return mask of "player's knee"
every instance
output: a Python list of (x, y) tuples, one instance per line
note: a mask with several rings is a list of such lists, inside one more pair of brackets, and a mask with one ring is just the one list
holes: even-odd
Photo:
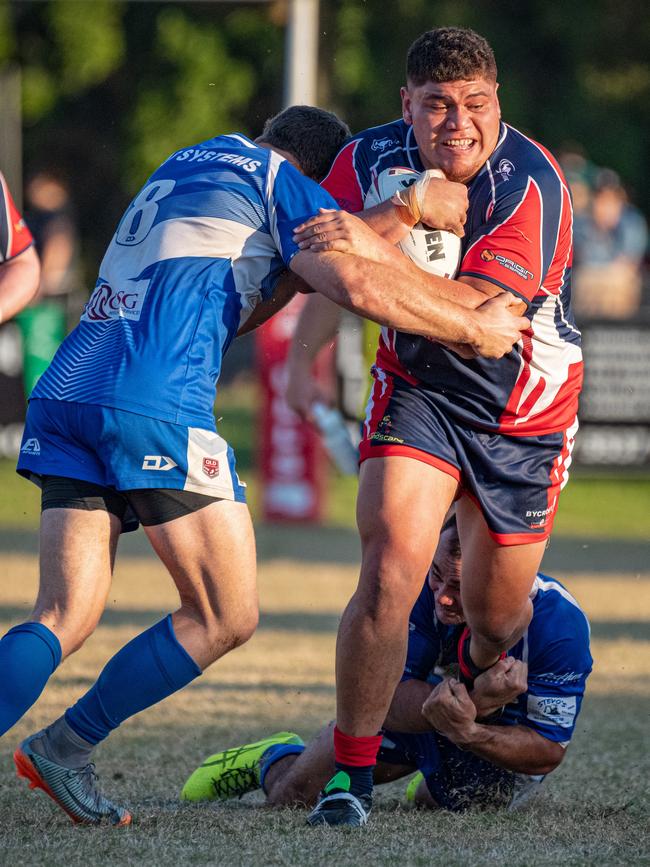
[(421, 590), (428, 566), (423, 564), (421, 558), (399, 545), (385, 545), (365, 550), (358, 594), (360, 599), (379, 616), (386, 617), (393, 616), (406, 618)]
[(241, 612), (234, 620), (230, 632), (232, 636), (233, 648), (240, 646), (247, 642), (253, 635), (257, 628), (259, 620), (259, 614), (257, 606), (252, 606), (244, 612)]
[(61, 646), (62, 660), (79, 650), (88, 638), (92, 635), (97, 624), (97, 619), (93, 618), (81, 624), (77, 624), (68, 626), (64, 625), (57, 629), (56, 633)]
[(257, 606), (252, 604), (247, 606), (241, 606), (238, 611), (225, 612), (218, 614), (208, 611), (193, 612), (197, 630), (201, 631), (202, 642), (206, 657), (213, 661), (220, 657), (225, 653), (242, 645), (250, 639), (257, 628), (259, 616)]
[(53, 601), (43, 602), (39, 599), (32, 612), (30, 619), (36, 622), (40, 622), (52, 630), (59, 640), (63, 659), (77, 651), (93, 633), (100, 619), (102, 610), (87, 606), (80, 600), (76, 600), (74, 604), (64, 605)]

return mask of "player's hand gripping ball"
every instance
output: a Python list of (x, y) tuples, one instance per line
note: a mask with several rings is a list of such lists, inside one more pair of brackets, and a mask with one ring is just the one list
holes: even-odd
[[(456, 274), (460, 262), (461, 248), (461, 239), (451, 232), (429, 227), (419, 221), (398, 245), (402, 251), (420, 268), (430, 273), (452, 279)], [(364, 209), (368, 209), (405, 191), (411, 185), (425, 179), (425, 175), (444, 178), (443, 173), (437, 170), (430, 170), (421, 174), (412, 169), (404, 167), (391, 167), (383, 171), (373, 179), (364, 202)]]

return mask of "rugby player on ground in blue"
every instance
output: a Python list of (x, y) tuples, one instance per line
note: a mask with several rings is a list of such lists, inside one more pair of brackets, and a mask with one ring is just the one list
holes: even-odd
[[(531, 592), (533, 618), (521, 639), (496, 665), (477, 678), (470, 693), (454, 676), (458, 668), (458, 639), (465, 625), (460, 596), (461, 554), (454, 517), (443, 528), (432, 567), (410, 617), (407, 661), (382, 731), (382, 742), (374, 775), (375, 783), (389, 782), (419, 769), (423, 777), (415, 799), (421, 805), (459, 811), (472, 806), (520, 806), (538, 789), (542, 779), (559, 765), (574, 731), (591, 665), (588, 621), (573, 596), (556, 580), (538, 573)], [(293, 744), (280, 736), (213, 755), (188, 778), (181, 795), (186, 800), (196, 800), (235, 797), (262, 786), (270, 806), (312, 805), (334, 767), (333, 724), (329, 725), (304, 749), (296, 735)]]
[(107, 664), (92, 688), (47, 729), (26, 739), (14, 753), (19, 774), (47, 792), (76, 822), (129, 824), (129, 812), (101, 796), (90, 759), (93, 748), (126, 719), (187, 685), (215, 660), (250, 637), (257, 624), (254, 536), (232, 450), (216, 431), (213, 406), (222, 357), (236, 334), (265, 320), (300, 286), (280, 276), (287, 267), (320, 293), (373, 319), (419, 333), (474, 344), (477, 350), (499, 358), (518, 338), (527, 321), (512, 315), (502, 298), (473, 312), (438, 298), (441, 281), (403, 266), (404, 259), (384, 240), (368, 246), (368, 260), (345, 254), (316, 254), (298, 249), (293, 229), (321, 207), (337, 206), (317, 183), (347, 134), (347, 128), (331, 113), (308, 107), (292, 107), (269, 121), (257, 143), (240, 134), (223, 135), (173, 153), (152, 175), (126, 211), (103, 259), (95, 289), (75, 330), (67, 337), (31, 395), (17, 471), (42, 486), (40, 593), (29, 621), (14, 627), (0, 641), (0, 735), (9, 729), (35, 701), (61, 659), (78, 649), (98, 623), (106, 601), (119, 534), (142, 523), (153, 548), (172, 576), (180, 596), (180, 608), (127, 644)]

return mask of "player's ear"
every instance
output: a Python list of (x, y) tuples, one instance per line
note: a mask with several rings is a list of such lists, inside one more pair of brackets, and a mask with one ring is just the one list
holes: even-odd
[(409, 125), (412, 124), (411, 101), (411, 97), (407, 86), (402, 86), (400, 90), (400, 94), (402, 102), (402, 113), (404, 121)]

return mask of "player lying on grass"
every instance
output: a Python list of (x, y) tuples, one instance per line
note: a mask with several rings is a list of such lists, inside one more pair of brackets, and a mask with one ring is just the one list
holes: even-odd
[[(382, 742), (374, 775), (376, 783), (389, 782), (419, 769), (425, 779), (417, 789), (417, 803), (457, 811), (473, 806), (518, 806), (534, 792), (543, 778), (560, 764), (575, 727), (592, 661), (589, 649), (589, 623), (576, 601), (559, 582), (538, 573), (531, 592), (533, 617), (521, 640), (493, 667), (478, 677), (471, 692), (453, 676), (458, 670), (458, 639), (465, 625), (460, 595), (461, 559), (457, 528), (453, 516), (444, 527), (431, 569), (410, 616), (408, 653), (403, 675), (396, 690), (382, 732)], [(270, 806), (312, 805), (334, 768), (333, 725), (328, 725), (305, 748), (298, 737), (288, 732), (211, 756), (188, 779), (180, 796), (188, 801), (236, 797), (262, 786)], [(349, 784), (334, 777), (336, 787)]]
[(338, 207), (318, 183), (348, 132), (337, 116), (311, 107), (292, 107), (269, 121), (257, 143), (240, 134), (223, 135), (173, 153), (153, 174), (129, 206), (106, 252), (94, 291), (76, 328), (66, 339), (31, 395), (17, 471), (42, 485), (39, 595), (29, 621), (13, 627), (0, 642), (0, 735), (6, 731), (33, 705), (59, 661), (79, 648), (95, 628), (107, 599), (119, 535), (142, 522), (150, 542), (178, 589), (180, 608), (126, 644), (107, 664), (92, 688), (47, 729), (26, 739), (14, 754), (19, 774), (47, 792), (76, 822), (129, 824), (129, 812), (101, 796), (90, 760), (93, 748), (125, 720), (187, 685), (215, 660), (251, 637), (258, 620), (253, 530), (232, 450), (217, 432), (213, 409), (222, 356), (238, 332), (258, 324), (286, 301), (297, 286), (313, 289), (371, 318), (423, 334), (465, 342), (495, 358), (510, 350), (528, 320), (511, 315), (506, 294), (475, 311), (438, 298), (442, 280), (422, 273), (382, 239), (369, 240), (366, 259), (347, 254), (301, 251), (293, 230), (321, 207)]

